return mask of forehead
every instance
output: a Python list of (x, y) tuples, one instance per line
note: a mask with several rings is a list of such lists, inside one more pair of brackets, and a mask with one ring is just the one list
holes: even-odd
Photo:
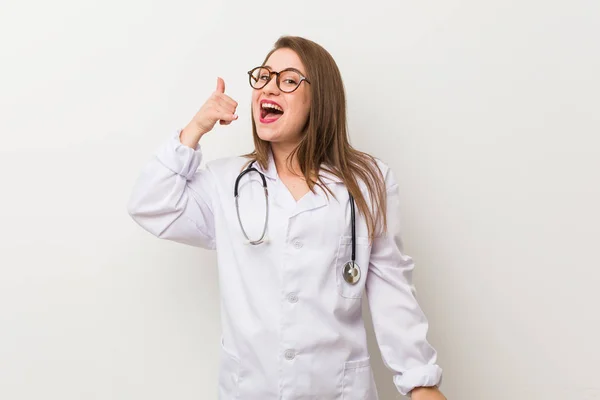
[(287, 68), (294, 68), (304, 73), (306, 72), (304, 66), (296, 52), (290, 49), (286, 48), (282, 48), (277, 50), (266, 60), (265, 65), (269, 66), (272, 70), (276, 71), (280, 71)]

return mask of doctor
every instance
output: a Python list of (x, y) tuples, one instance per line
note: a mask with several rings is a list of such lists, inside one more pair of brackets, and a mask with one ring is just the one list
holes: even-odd
[[(227, 125), (238, 119), (235, 113), (238, 103), (225, 94), (224, 80), (217, 78), (217, 88), (185, 128), (174, 131), (144, 168), (135, 185), (128, 204), (128, 212), (139, 225), (157, 237), (199, 247), (217, 250), (222, 328), (218, 391), (221, 400), (306, 400), (311, 399), (378, 400), (361, 311), (362, 300), (368, 301), (378, 345), (385, 365), (394, 372), (394, 383), (400, 393), (410, 395), (413, 400), (445, 400), (439, 389), (443, 370), (436, 364), (436, 351), (427, 341), (428, 322), (416, 300), (412, 282), (413, 260), (403, 252), (399, 222), (399, 189), (393, 173), (384, 162), (350, 147), (346, 129), (345, 95), (341, 77), (335, 61), (323, 47), (305, 38), (281, 36), (262, 64), (247, 72), (252, 91), (252, 128), (255, 150), (245, 156), (221, 158), (198, 170), (203, 156), (199, 140), (217, 124)], [(368, 70), (364, 79), (378, 80)]]

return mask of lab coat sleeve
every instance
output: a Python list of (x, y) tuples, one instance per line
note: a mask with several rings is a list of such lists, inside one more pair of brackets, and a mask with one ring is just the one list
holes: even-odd
[(215, 228), (212, 196), (216, 193), (214, 177), (209, 169), (198, 169), (202, 159), (200, 144), (194, 149), (182, 144), (179, 137), (181, 129), (179, 129), (162, 145), (144, 167), (136, 181), (127, 206), (128, 212), (135, 222), (156, 237), (207, 249), (216, 249)]
[(376, 338), (385, 366), (394, 373), (393, 382), (401, 394), (406, 395), (414, 388), (424, 386), (440, 386), (442, 378), (442, 369), (436, 364), (437, 352), (427, 341), (428, 321), (417, 301), (415, 288), (412, 282), (413, 260), (408, 255), (404, 254), (399, 222), (400, 212), (399, 189), (392, 172), (389, 168), (385, 175), (387, 198), (387, 218), (388, 228), (387, 232), (374, 238), (369, 265), (369, 271), (366, 284), (366, 290)]

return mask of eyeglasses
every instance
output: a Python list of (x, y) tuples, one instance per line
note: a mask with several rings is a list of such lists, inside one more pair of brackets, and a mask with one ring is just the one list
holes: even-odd
[(249, 78), (249, 82), (252, 88), (257, 89), (261, 89), (269, 83), (273, 74), (275, 74), (277, 87), (283, 92), (290, 93), (296, 90), (304, 80), (305, 81), (310, 84), (310, 81), (297, 70), (293, 68), (288, 68), (279, 72), (271, 71), (268, 67), (260, 66), (248, 71)]

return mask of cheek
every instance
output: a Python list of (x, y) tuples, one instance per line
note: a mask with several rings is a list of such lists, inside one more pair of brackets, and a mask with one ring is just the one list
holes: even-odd
[(309, 99), (303, 99), (300, 101), (296, 102), (294, 112), (294, 117), (297, 121), (298, 124), (304, 124), (309, 115), (310, 111), (310, 103)]
[(310, 104), (309, 102), (305, 104), (304, 103), (302, 110), (303, 121), (305, 122), (308, 118), (310, 114)]
[(306, 108), (302, 107), (297, 107), (293, 112), (291, 116), (293, 117), (289, 119), (292, 120), (294, 125), (301, 126), (306, 122), (308, 116), (308, 112)]
[(310, 113), (311, 102), (310, 93), (306, 93), (303, 100), (304, 100), (302, 105), (303, 107), (303, 112), (306, 118), (307, 117)]

